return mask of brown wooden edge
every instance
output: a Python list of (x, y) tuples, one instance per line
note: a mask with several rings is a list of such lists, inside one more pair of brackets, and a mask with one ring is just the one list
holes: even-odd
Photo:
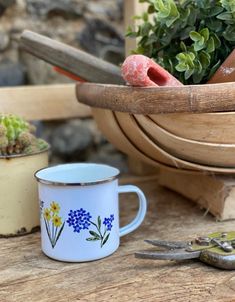
[(235, 82), (229, 83), (212, 84), (198, 85), (190, 85), (178, 87), (157, 87), (143, 88), (115, 85), (87, 83), (78, 83), (76, 89), (77, 97), (81, 103), (94, 107), (109, 109), (113, 111), (117, 111), (126, 112), (134, 114), (149, 114), (190, 112), (195, 113), (230, 111), (235, 111)]

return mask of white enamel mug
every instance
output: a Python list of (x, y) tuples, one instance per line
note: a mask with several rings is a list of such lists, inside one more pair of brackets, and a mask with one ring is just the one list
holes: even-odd
[[(118, 180), (119, 170), (108, 165), (88, 163), (77, 163), (73, 164), (64, 164), (39, 170), (35, 174), (39, 188), (41, 231), (41, 237), (42, 251), (48, 256), (57, 260), (72, 262), (79, 262), (95, 260), (105, 257), (116, 251), (119, 246), (120, 237), (125, 235), (135, 230), (142, 222), (146, 213), (146, 199), (143, 193), (138, 187), (132, 185), (118, 186)], [(118, 197), (119, 193), (127, 193), (132, 192), (137, 194), (139, 201), (139, 209), (137, 215), (133, 221), (124, 227), (119, 228), (119, 214)]]

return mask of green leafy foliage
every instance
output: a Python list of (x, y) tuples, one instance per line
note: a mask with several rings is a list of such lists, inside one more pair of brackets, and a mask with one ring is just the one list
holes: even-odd
[(145, 2), (149, 4), (148, 11), (141, 16), (135, 17), (142, 20), (136, 31), (128, 29), (127, 36), (138, 38), (138, 48), (133, 52), (148, 56), (153, 59), (183, 83), (187, 84), (206, 83), (209, 79), (235, 47), (235, 0), (229, 0), (138, 0), (141, 2)]

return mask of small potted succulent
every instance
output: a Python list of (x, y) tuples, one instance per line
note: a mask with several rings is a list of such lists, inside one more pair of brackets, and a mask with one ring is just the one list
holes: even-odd
[(153, 59), (184, 84), (191, 84), (206, 83), (212, 76), (225, 60), (235, 47), (235, 0), (183, 0), (179, 1), (173, 0), (139, 0), (139, 2), (144, 2), (149, 4), (148, 11), (141, 16), (136, 17), (141, 23), (136, 30), (129, 29), (127, 35), (138, 39), (138, 48), (133, 52), (145, 55)]
[(29, 233), (36, 229), (39, 225), (39, 210), (37, 188), (37, 184), (33, 176), (36, 171), (48, 165), (48, 152), (49, 146), (44, 140), (34, 137), (35, 127), (21, 118), (13, 115), (0, 114), (0, 189), (1, 193), (0, 202), (0, 235), (5, 237)]

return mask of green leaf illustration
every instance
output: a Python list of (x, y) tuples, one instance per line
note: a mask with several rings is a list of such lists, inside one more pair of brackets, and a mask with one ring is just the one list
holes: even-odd
[(90, 230), (89, 232), (91, 235), (99, 240), (101, 239), (99, 234), (98, 234), (95, 232)]
[(47, 222), (45, 218), (44, 217), (44, 221), (45, 223), (46, 229), (48, 236), (49, 239), (52, 245), (52, 240), (51, 236)]
[(108, 241), (110, 234), (110, 232), (105, 238), (103, 242), (102, 241), (102, 246)]
[(55, 239), (54, 246), (55, 246), (63, 230), (65, 223), (66, 222), (64, 222), (60, 229), (58, 234), (56, 238)]
[(98, 219), (98, 228), (100, 231), (101, 225), (101, 219), (99, 215), (97, 221)]
[(97, 241), (101, 239), (94, 237), (90, 237), (85, 239), (88, 241)]

